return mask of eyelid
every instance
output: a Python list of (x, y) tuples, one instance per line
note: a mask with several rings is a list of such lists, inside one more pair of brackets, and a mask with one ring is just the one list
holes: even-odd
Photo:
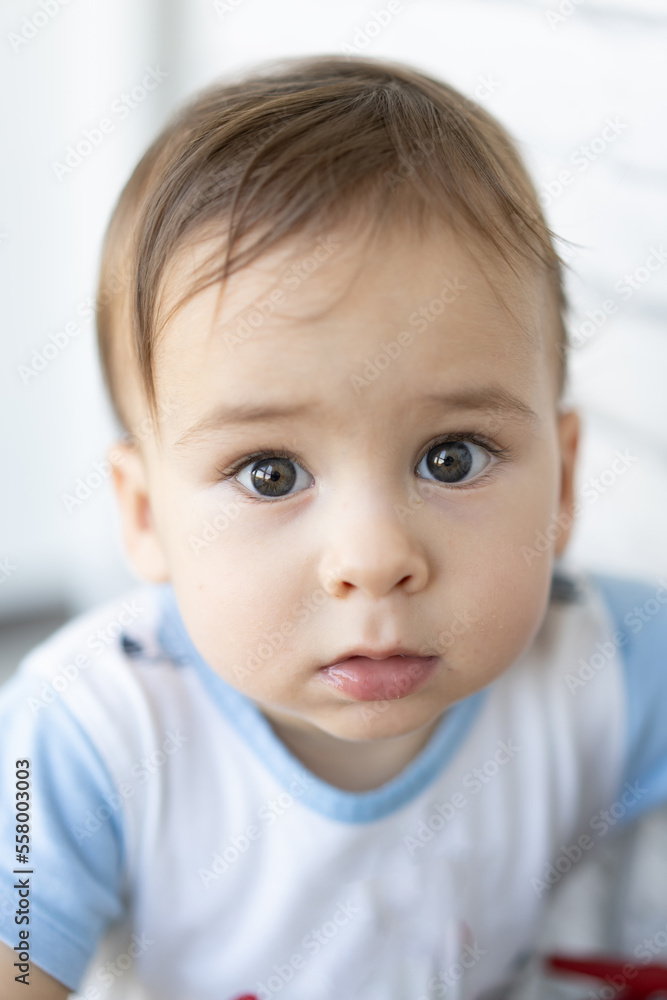
[(238, 474), (247, 467), (266, 458), (283, 458), (290, 461), (301, 469), (314, 479), (312, 475), (304, 465), (291, 453), (284, 449), (276, 448), (247, 454), (226, 469), (217, 470), (217, 476), (219, 480), (229, 480), (236, 479), (237, 486), (242, 489), (249, 500), (265, 503), (276, 503), (289, 499), (306, 490), (302, 489), (281, 496), (267, 497), (254, 493), (244, 484), (238, 480)]
[[(427, 453), (438, 445), (458, 441), (469, 441), (488, 451), (498, 459), (489, 469), (485, 470), (469, 483), (454, 484), (438, 483), (446, 489), (453, 490), (471, 489), (485, 480), (511, 452), (509, 448), (504, 448), (477, 432), (469, 431), (451, 432), (435, 437), (423, 449), (413, 471), (415, 471)], [(281, 448), (274, 448), (246, 454), (225, 469), (216, 469), (217, 479), (228, 480), (233, 479), (243, 469), (252, 463), (265, 458), (280, 457), (291, 461), (312, 476), (307, 467), (300, 462), (293, 453)], [(257, 494), (248, 493), (250, 499), (273, 503), (293, 497), (296, 493), (287, 494), (283, 497), (267, 498)], [(237, 484), (246, 490), (242, 483)]]
[(446, 490), (453, 491), (471, 490), (486, 483), (494, 475), (498, 468), (511, 453), (510, 449), (501, 447), (477, 432), (450, 432), (435, 438), (425, 446), (415, 467), (415, 473), (426, 455), (435, 447), (455, 441), (465, 441), (473, 443), (494, 455), (497, 460), (473, 479), (467, 482), (449, 484), (435, 480), (428, 480), (422, 477), (423, 481), (431, 483), (437, 487), (442, 487)]
[(469, 441), (487, 450), (495, 455), (502, 456), (510, 454), (510, 449), (502, 447), (485, 436), (473, 431), (467, 431), (463, 432), (451, 432), (435, 437), (425, 446), (420, 455), (418, 464), (427, 453), (439, 444), (451, 443), (453, 441)]
[(217, 470), (218, 476), (222, 478), (231, 478), (236, 475), (247, 465), (265, 458), (278, 457), (284, 458), (293, 462), (298, 465), (306, 471), (308, 471), (296, 458), (294, 454), (279, 448), (267, 449), (246, 455), (225, 469), (221, 469)]

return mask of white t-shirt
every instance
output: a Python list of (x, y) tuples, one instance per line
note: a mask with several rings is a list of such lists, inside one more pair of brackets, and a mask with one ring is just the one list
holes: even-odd
[[(18, 931), (28, 929), (31, 960), (89, 1000), (232, 1000), (280, 996), (284, 1000), (432, 1000), (437, 997), (476, 998), (508, 981), (534, 943), (553, 886), (604, 837), (667, 799), (667, 586), (585, 572), (555, 578), (544, 622), (529, 649), (494, 683), (447, 710), (426, 746), (400, 774), (375, 791), (343, 791), (314, 776), (282, 743), (253, 701), (227, 684), (203, 661), (186, 633), (170, 584), (146, 585), (70, 622), (32, 651), (0, 692), (1, 774), (0, 938), (11, 946), (26, 946)], [(29, 851), (14, 860), (17, 773), (29, 773)]]

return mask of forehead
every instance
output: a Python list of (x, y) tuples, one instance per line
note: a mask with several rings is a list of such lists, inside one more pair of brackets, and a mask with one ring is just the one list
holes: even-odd
[[(155, 352), (155, 379), (158, 398), (166, 394), (171, 404), (166, 422), (169, 437), (175, 441), (218, 403), (230, 405), (313, 398), (353, 422), (355, 406), (408, 403), (433, 388), (460, 392), (477, 385), (505, 385), (523, 398), (545, 399), (545, 311), (543, 282), (527, 271), (520, 279), (477, 245), (444, 228), (425, 235), (404, 228), (376, 233), (369, 239), (340, 229), (278, 247), (232, 275), (223, 286), (213, 284), (182, 306), (162, 328)], [(164, 316), (192, 284), (197, 271), (216, 246), (210, 241), (183, 247), (166, 273), (160, 310)], [(372, 381), (372, 392), (361, 394), (352, 377), (362, 378), (381, 366), (382, 377)]]

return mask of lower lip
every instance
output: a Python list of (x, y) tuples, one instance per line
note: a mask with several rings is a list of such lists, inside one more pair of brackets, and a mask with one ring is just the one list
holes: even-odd
[(438, 656), (424, 657), (413, 657), (393, 656), (383, 660), (376, 660), (362, 656), (354, 656), (329, 667), (321, 668), (320, 672), (324, 681), (347, 696), (360, 701), (395, 700), (408, 696), (421, 687), (433, 673), (438, 660)]

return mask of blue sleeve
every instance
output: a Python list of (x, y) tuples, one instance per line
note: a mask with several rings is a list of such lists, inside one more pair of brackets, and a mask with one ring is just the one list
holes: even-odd
[[(34, 682), (20, 671), (0, 689), (0, 917), (0, 938), (12, 948), (20, 943), (19, 929), (29, 930), (29, 959), (72, 990), (78, 989), (97, 944), (108, 926), (123, 915), (122, 882), (124, 851), (117, 793), (105, 766), (92, 742), (60, 697), (34, 710)], [(29, 855), (23, 863), (17, 858), (16, 805), (17, 761), (30, 761)], [(19, 880), (24, 884), (29, 878), (29, 923), (18, 924)]]
[(622, 660), (626, 694), (627, 738), (624, 775), (619, 795), (627, 811), (619, 822), (625, 825), (649, 809), (667, 802), (667, 581), (662, 579), (654, 586), (638, 580), (591, 573), (614, 620), (617, 631), (614, 640)]

